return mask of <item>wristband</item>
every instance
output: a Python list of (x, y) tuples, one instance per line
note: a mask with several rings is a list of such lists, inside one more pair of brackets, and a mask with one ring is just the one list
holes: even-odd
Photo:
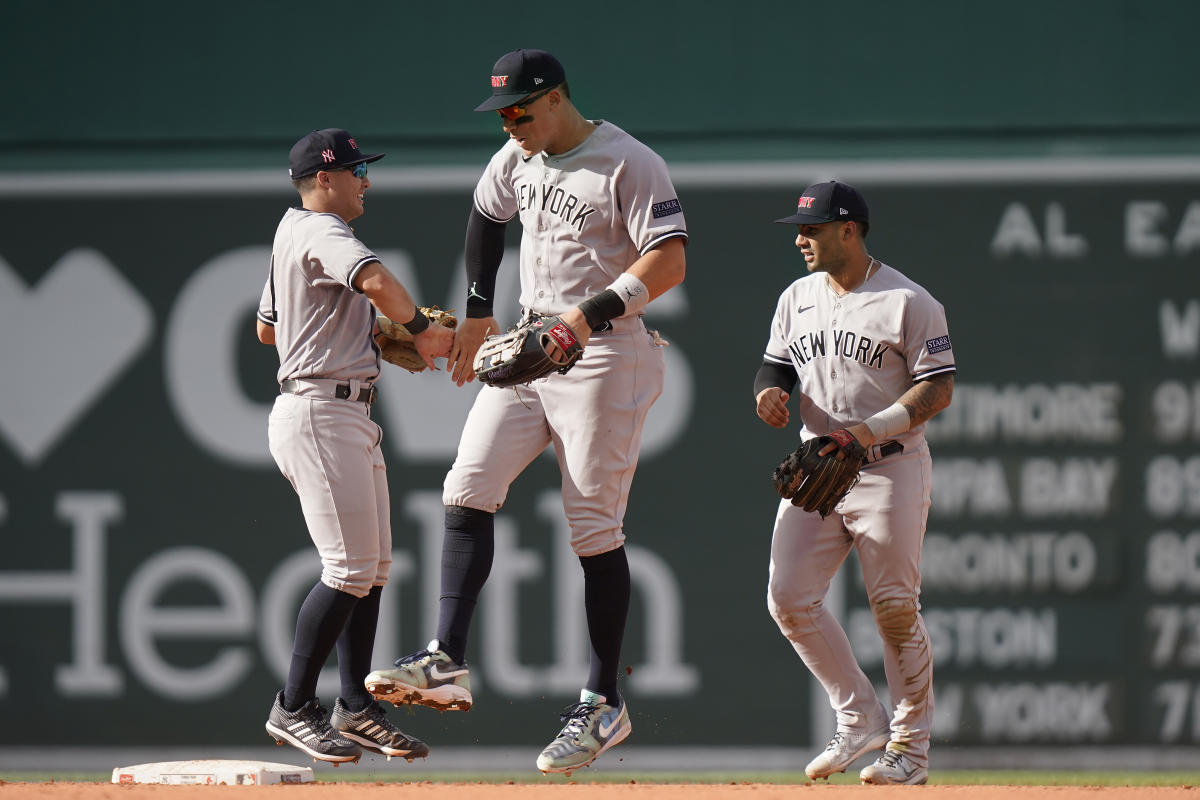
[(625, 303), (613, 289), (609, 288), (586, 300), (577, 306), (583, 314), (588, 325), (592, 330), (596, 330), (606, 322), (623, 315), (626, 308)]
[(877, 440), (891, 438), (910, 429), (912, 421), (908, 408), (897, 402), (863, 421), (865, 423)]
[(642, 310), (649, 302), (649, 291), (643, 282), (635, 276), (628, 272), (624, 272), (607, 288), (614, 291), (624, 304), (626, 314), (634, 314)]
[(421, 333), (427, 329), (430, 323), (429, 319), (417, 307), (413, 319), (406, 323), (401, 324), (411, 335), (415, 336)]

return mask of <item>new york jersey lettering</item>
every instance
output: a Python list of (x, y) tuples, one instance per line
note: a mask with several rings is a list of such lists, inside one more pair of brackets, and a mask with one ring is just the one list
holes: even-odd
[(826, 357), (826, 347), (825, 332), (809, 332), (808, 337), (802, 336), (791, 344), (789, 348), (796, 360), (798, 365), (803, 365), (813, 358), (818, 357)]
[(520, 211), (535, 210), (552, 215), (583, 233), (585, 222), (597, 210), (575, 195), (565, 191), (561, 188), (548, 184), (537, 185), (533, 184), (523, 184), (517, 187), (518, 206)]
[[(833, 344), (832, 354), (843, 359), (849, 359), (875, 369), (883, 369), (883, 356), (891, 349), (888, 344), (876, 343), (869, 337), (850, 331), (834, 330), (830, 332)], [(798, 367), (805, 365), (814, 358), (828, 358), (826, 331), (802, 334), (787, 346)]]

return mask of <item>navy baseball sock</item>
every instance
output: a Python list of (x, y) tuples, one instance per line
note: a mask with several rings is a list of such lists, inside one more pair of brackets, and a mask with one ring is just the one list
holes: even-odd
[(383, 586), (373, 586), (369, 593), (357, 602), (342, 633), (336, 641), (341, 689), (341, 700), (350, 711), (357, 712), (367, 707), (372, 701), (372, 697), (367, 691), (364, 684), (365, 677), (371, 670), (374, 645)]
[(283, 707), (289, 711), (295, 711), (315, 696), (319, 674), (358, 601), (355, 596), (334, 589), (318, 581), (303, 602), (297, 618), (295, 638), (289, 672), (283, 698)]
[(585, 610), (592, 650), (587, 689), (605, 696), (615, 706), (619, 700), (617, 688), (620, 654), (631, 595), (631, 581), (626, 551), (623, 547), (595, 556), (578, 558), (585, 574)]
[(443, 649), (455, 663), (464, 663), (469, 629), (478, 597), (490, 573), (494, 556), (494, 514), (461, 506), (446, 506), (441, 575), (440, 611), (437, 637)]

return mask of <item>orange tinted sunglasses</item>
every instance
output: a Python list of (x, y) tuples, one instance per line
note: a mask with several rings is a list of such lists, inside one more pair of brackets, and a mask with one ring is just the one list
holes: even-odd
[(541, 97), (557, 87), (552, 86), (537, 92), (529, 96), (519, 103), (499, 109), (497, 109), (497, 113), (503, 118), (509, 121), (515, 121), (526, 114), (526, 107), (530, 105)]

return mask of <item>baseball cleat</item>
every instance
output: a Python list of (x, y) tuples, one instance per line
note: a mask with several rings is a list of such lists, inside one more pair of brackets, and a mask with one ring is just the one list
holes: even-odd
[(410, 761), (428, 756), (430, 749), (425, 743), (402, 732), (391, 723), (383, 709), (373, 700), (364, 710), (357, 712), (349, 711), (339, 696), (336, 700), (330, 720), (331, 727), (345, 738), (360, 745), (363, 749), (384, 755), (390, 760), (393, 756), (403, 757)]
[(542, 751), (537, 760), (537, 768), (544, 773), (569, 773), (574, 770), (588, 765), (604, 752), (627, 738), (632, 729), (626, 702), (616, 707), (607, 704), (600, 695), (595, 695), (585, 690), (581, 695), (581, 702), (564, 710), (559, 719), (567, 723), (555, 739)]
[(873, 763), (862, 769), (860, 773), (861, 784), (888, 785), (924, 785), (928, 779), (928, 769), (915, 763), (901, 750), (890, 747)]
[(881, 728), (865, 733), (857, 733), (850, 731), (839, 731), (835, 733), (823, 752), (817, 756), (806, 766), (805, 771), (810, 780), (825, 778), (835, 773), (844, 772), (853, 762), (866, 753), (884, 748), (890, 740), (890, 726), (886, 721)]
[(439, 640), (433, 639), (426, 649), (397, 660), (394, 669), (372, 671), (365, 680), (366, 689), (378, 700), (385, 700), (395, 705), (414, 703), (441, 710), (470, 710), (473, 701), (470, 689), (469, 670), (466, 663), (456, 665), (440, 647)]
[(283, 692), (278, 692), (265, 727), (278, 745), (289, 744), (305, 752), (317, 760), (338, 764), (343, 762), (358, 761), (362, 753), (358, 745), (345, 738), (332, 728), (316, 698), (312, 699), (295, 712), (287, 711), (282, 704)]

